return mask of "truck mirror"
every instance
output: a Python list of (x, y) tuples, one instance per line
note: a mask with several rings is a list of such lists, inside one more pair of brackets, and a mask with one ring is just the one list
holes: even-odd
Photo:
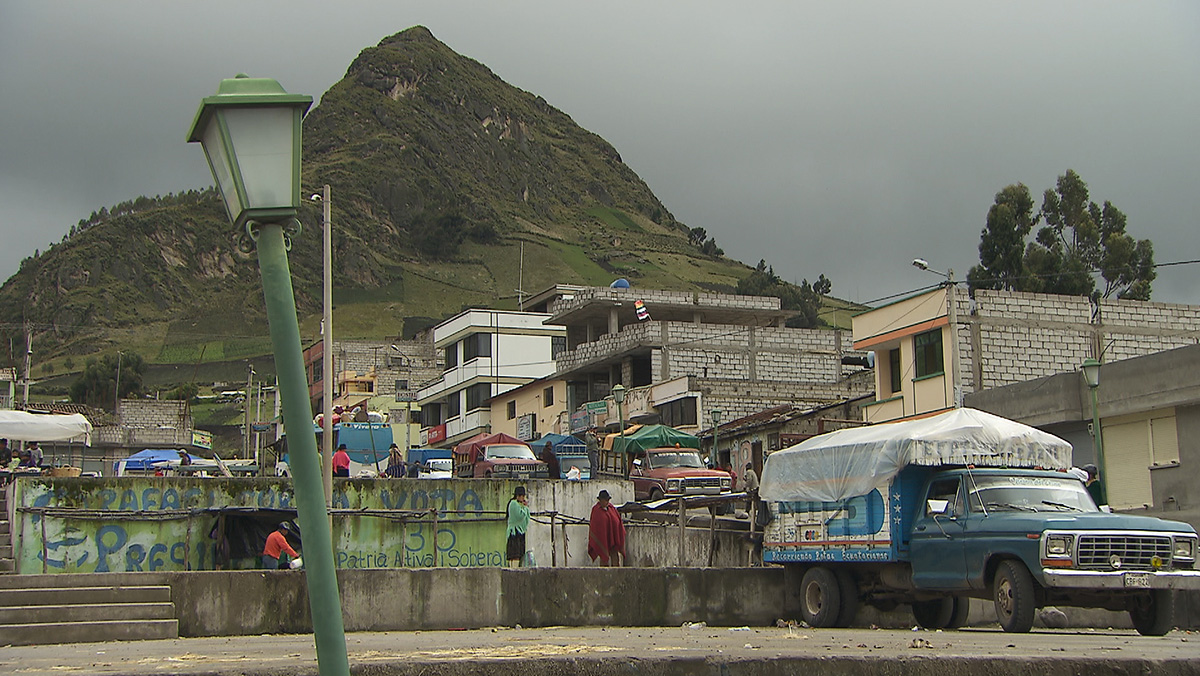
[(928, 499), (927, 504), (926, 515), (939, 515), (946, 514), (949, 510), (950, 500), (938, 499)]
[(641, 468), (640, 467), (642, 463), (642, 459), (638, 458), (633, 461), (633, 466)]

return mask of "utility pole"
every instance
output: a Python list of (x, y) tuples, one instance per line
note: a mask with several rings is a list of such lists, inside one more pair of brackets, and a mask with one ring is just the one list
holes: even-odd
[(252, 364), (248, 364), (248, 370), (246, 390), (243, 400), (244, 408), (244, 423), (243, 446), (243, 458), (249, 457), (250, 453), (250, 402), (249, 398), (252, 391), (252, 384), (255, 373)]
[(32, 349), (32, 332), (31, 325), (27, 319), (25, 325), (26, 348), (24, 362), (23, 399), (22, 410), (28, 410), (31, 361)]
[(123, 359), (123, 354), (122, 350), (117, 352), (118, 359), (116, 379), (114, 394), (114, 415), (119, 416), (119, 397), (121, 374)]
[(954, 408), (961, 408), (963, 400), (961, 385), (959, 349), (957, 332), (956, 293), (956, 287), (953, 268), (947, 270), (947, 288), (948, 310), (949, 336), (951, 343), (951, 362), (952, 394), (954, 402)]

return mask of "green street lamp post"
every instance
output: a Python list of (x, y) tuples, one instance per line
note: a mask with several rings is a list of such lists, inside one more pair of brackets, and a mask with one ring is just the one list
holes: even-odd
[(1090, 392), (1094, 448), (1099, 475), (1097, 479), (1099, 486), (1099, 504), (1108, 504), (1106, 485), (1107, 474), (1106, 472), (1102, 434), (1098, 406), (1098, 398), (1097, 391), (1099, 386), (1101, 362), (1088, 357), (1081, 365), (1081, 371), (1085, 382)]
[(717, 466), (718, 452), (719, 426), (722, 413), (721, 409), (713, 409), (710, 414), (713, 426), (713, 446), (710, 455), (710, 464), (713, 468)]
[(295, 218), (300, 200), (301, 119), (312, 103), (311, 97), (287, 94), (276, 80), (241, 76), (221, 81), (216, 95), (202, 100), (187, 140), (201, 143), (232, 223), (244, 232), (247, 244), (256, 245), (281, 397), (285, 432), (288, 438), (298, 515), (305, 539), (305, 568), (319, 669), (321, 676), (348, 676), (349, 668), (332, 545), (319, 463), (288, 258), (289, 231), (300, 226)]
[(621, 440), (621, 456), (622, 464), (625, 465), (625, 473), (627, 477), (629, 473), (628, 458), (625, 446), (624, 435), (625, 428), (622, 407), (626, 393), (626, 388), (618, 382), (611, 389), (611, 393), (614, 401), (617, 405)]

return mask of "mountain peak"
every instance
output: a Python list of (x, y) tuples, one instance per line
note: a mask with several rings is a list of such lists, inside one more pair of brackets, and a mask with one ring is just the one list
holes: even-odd
[[(336, 333), (345, 339), (409, 334), (468, 307), (516, 307), (520, 296), (560, 283), (602, 286), (622, 276), (647, 289), (731, 291), (750, 268), (725, 258), (703, 232), (679, 224), (640, 177), (625, 164), (614, 147), (538, 96), (507, 84), (484, 65), (457, 53), (422, 26), (414, 26), (363, 50), (304, 120), (302, 180), (307, 191), (329, 183), (332, 189)], [(0, 322), (13, 326), (28, 318), (43, 328), (37, 352), (61, 363), (105, 348), (121, 328), (121, 348), (139, 351), (152, 363), (185, 363), (242, 359), (269, 351), (254, 259), (238, 249), (217, 196), (209, 191), (155, 200), (139, 199), (81, 223), (64, 242), (26, 264), (0, 290)], [(321, 293), (321, 209), (306, 200), (297, 216), (305, 227), (292, 243), (291, 267), (303, 331), (317, 335)]]

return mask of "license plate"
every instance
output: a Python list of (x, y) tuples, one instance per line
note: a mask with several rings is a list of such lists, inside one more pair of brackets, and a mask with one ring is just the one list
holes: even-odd
[(1125, 573), (1123, 577), (1124, 586), (1128, 588), (1150, 588), (1150, 573)]

